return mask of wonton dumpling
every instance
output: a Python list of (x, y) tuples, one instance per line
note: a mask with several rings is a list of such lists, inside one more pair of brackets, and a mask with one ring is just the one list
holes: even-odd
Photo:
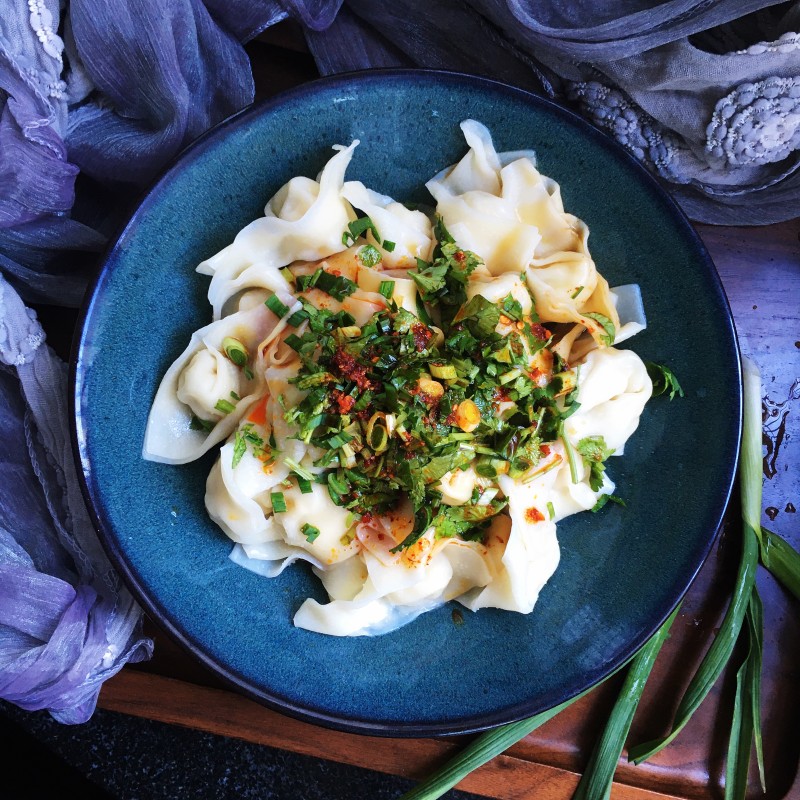
[(492, 580), (485, 588), (472, 591), (458, 600), (473, 611), (486, 607), (493, 607), (525, 613), (531, 612), (541, 590), (558, 566), (560, 555), (555, 523), (549, 519), (546, 504), (550, 497), (551, 489), (558, 473), (565, 468), (563, 464), (527, 484), (521, 484), (505, 475), (498, 476), (498, 484), (508, 500), (508, 515), (499, 515), (493, 519), (487, 542)]
[(642, 359), (634, 352), (610, 347), (591, 351), (579, 367), (577, 400), (581, 405), (564, 423), (565, 433), (573, 444), (588, 436), (603, 436), (606, 446), (614, 450), (616, 455), (622, 455), (625, 443), (637, 428), (641, 414), (647, 401), (652, 396), (652, 384)]
[[(171, 464), (181, 464), (194, 460), (230, 435), (244, 412), (259, 393), (263, 392), (263, 378), (257, 369), (253, 369), (253, 379), (248, 379), (243, 370), (233, 366), (223, 354), (222, 342), (227, 337), (238, 339), (253, 356), (259, 345), (278, 329), (279, 320), (263, 303), (248, 310), (239, 312), (195, 331), (188, 346), (167, 371), (158, 389), (148, 418), (143, 449), (145, 459)], [(193, 415), (215, 424), (210, 431), (192, 429)], [(234, 410), (226, 414), (213, 408), (219, 400), (235, 405)], [(237, 401), (230, 394), (234, 392), (242, 399)]]
[[(289, 476), (289, 469), (279, 459), (267, 467), (248, 448), (242, 456), (237, 466), (233, 467), (234, 444), (229, 442), (220, 450), (220, 455), (209, 475), (206, 486), (205, 503), (209, 515), (234, 542), (249, 544), (283, 539), (283, 532), (267, 514), (269, 492)], [(263, 436), (268, 435), (261, 429), (258, 433)]]
[(345, 182), (341, 195), (354, 206), (364, 212), (374, 223), (382, 240), (394, 242), (395, 248), (391, 251), (385, 250), (382, 244), (378, 244), (371, 231), (367, 233), (367, 241), (378, 249), (382, 257), (381, 265), (384, 269), (407, 268), (416, 268), (416, 258), (430, 260), (434, 243), (431, 223), (427, 216), (419, 211), (409, 209), (391, 198), (368, 189), (362, 182)]
[[(266, 216), (255, 220), (238, 233), (232, 244), (198, 266), (197, 271), (212, 276), (208, 297), (218, 315), (225, 300), (241, 288), (263, 286), (277, 291), (278, 269), (298, 260), (313, 261), (343, 250), (342, 233), (354, 216), (351, 207), (341, 195), (345, 171), (359, 140), (355, 140), (348, 148), (337, 146), (339, 152), (331, 158), (321, 173), (318, 182), (307, 178), (295, 178), (283, 187), (268, 203)], [(233, 284), (246, 271), (249, 276), (238, 285)]]

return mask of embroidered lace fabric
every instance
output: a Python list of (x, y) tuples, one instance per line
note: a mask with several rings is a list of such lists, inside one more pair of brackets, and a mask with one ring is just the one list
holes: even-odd
[(323, 74), (377, 66), (413, 66), (462, 70), (499, 79), (560, 100), (612, 136), (656, 174), (693, 220), (720, 224), (767, 224), (796, 217), (800, 200), (800, 3), (776, 4), (767, 0), (685, 0), (575, 3), (564, 0), (441, 0), (437, 3), (412, 0), (374, 3), (369, 0), (347, 0), (332, 26), (325, 31), (308, 33), (308, 41)]

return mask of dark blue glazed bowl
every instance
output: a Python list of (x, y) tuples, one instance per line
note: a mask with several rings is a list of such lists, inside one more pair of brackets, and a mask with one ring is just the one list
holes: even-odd
[[(572, 114), (547, 101), (498, 83), (457, 74), (411, 71), (377, 71), (320, 80), (229, 118), (186, 151), (151, 189), (109, 253), (86, 306), (74, 367), (75, 442), (89, 502), (108, 550), (143, 607), (199, 659), (244, 692), (277, 710), (334, 728), (381, 735), (414, 736), (475, 731), (529, 716), (574, 696), (618, 668), (649, 638), (680, 600), (708, 554), (731, 491), (740, 435), (741, 387), (737, 344), (728, 305), (712, 262), (686, 219), (653, 179), (619, 147)], [(684, 400), (653, 399), (623, 458), (613, 459), (609, 470), (628, 506), (570, 518), (558, 526), (563, 560), (530, 616), (495, 610), (463, 611), (463, 624), (455, 624), (452, 603), (382, 637), (338, 639), (295, 629), (291, 617), (305, 597), (325, 598), (310, 570), (295, 565), (271, 581), (236, 566), (227, 558), (232, 545), (206, 515), (202, 495), (215, 452), (188, 466), (165, 466), (140, 458), (148, 409), (162, 375), (196, 330), (212, 318), (205, 296), (208, 280), (194, 271), (196, 264), (225, 246), (245, 224), (263, 213), (264, 202), (293, 175), (315, 175), (329, 157), (331, 144), (361, 139), (347, 176), (403, 201), (429, 201), (423, 182), (466, 152), (458, 122), (471, 116), (490, 128), (498, 150), (536, 149), (541, 171), (560, 183), (566, 208), (589, 224), (591, 250), (602, 274), (613, 284), (640, 284), (650, 327), (630, 344), (643, 358), (671, 365), (687, 392)]]

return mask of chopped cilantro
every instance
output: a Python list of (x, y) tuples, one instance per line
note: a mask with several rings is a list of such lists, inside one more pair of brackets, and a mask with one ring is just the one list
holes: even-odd
[(616, 335), (616, 329), (613, 322), (607, 317), (602, 314), (595, 312), (586, 312), (582, 316), (592, 319), (601, 326), (603, 333), (600, 337), (602, 343), (608, 346), (613, 345)]
[(647, 361), (645, 364), (653, 385), (653, 396), (659, 396), (668, 392), (670, 400), (674, 399), (676, 395), (680, 397), (685, 397), (684, 392), (676, 376), (667, 366)]
[(626, 503), (622, 498), (612, 494), (602, 494), (598, 499), (594, 506), (589, 510), (594, 513), (600, 511), (609, 501), (626, 508)]
[(607, 447), (603, 436), (590, 436), (582, 439), (577, 443), (576, 449), (583, 458), (590, 471), (589, 482), (590, 488), (594, 491), (599, 491), (603, 483), (603, 474), (605, 470), (604, 461), (613, 454), (614, 450)]

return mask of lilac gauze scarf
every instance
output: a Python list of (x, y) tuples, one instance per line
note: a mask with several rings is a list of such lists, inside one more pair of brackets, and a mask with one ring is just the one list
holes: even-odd
[(78, 306), (97, 257), (131, 197), (192, 139), (253, 100), (254, 90), (249, 60), (240, 43), (291, 13), (312, 29), (329, 24), (340, 3), (253, 0), (71, 0), (61, 12), (58, 0), (0, 0), (0, 697), (28, 710), (46, 709), (61, 723), (81, 723), (93, 714), (101, 684), (125, 664), (150, 658), (154, 644), (141, 633), (142, 613), (109, 562), (95, 532), (81, 494), (69, 436), (67, 367), (45, 343), (44, 331), (22, 300)]

